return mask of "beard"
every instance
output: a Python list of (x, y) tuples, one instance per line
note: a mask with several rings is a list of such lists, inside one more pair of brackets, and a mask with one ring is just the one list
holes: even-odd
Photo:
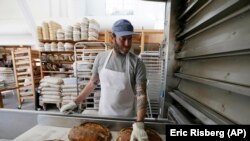
[(114, 50), (118, 53), (124, 55), (126, 55), (129, 51), (130, 50), (126, 50), (124, 47), (124, 49), (121, 47), (115, 42), (113, 45)]

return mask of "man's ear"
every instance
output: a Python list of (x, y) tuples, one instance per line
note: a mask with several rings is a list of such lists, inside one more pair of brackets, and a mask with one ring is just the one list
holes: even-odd
[(111, 35), (111, 39), (114, 44), (116, 37), (116, 36), (113, 32)]

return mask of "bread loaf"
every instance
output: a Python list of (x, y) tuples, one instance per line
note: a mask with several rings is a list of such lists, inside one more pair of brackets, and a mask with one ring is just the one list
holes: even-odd
[[(130, 141), (130, 137), (133, 129), (131, 128), (124, 128), (121, 130), (120, 131), (116, 140), (117, 141)], [(145, 130), (148, 136), (148, 141), (162, 141), (161, 137), (159, 136), (157, 132), (151, 129), (147, 128)]]
[(70, 131), (68, 137), (70, 141), (110, 141), (111, 139), (111, 134), (109, 130), (110, 129), (108, 129), (102, 125), (98, 123), (92, 122), (85, 122), (78, 126), (73, 127)]

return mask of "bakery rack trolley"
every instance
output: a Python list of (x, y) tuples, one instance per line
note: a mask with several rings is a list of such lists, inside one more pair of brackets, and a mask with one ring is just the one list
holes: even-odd
[(163, 61), (160, 57), (160, 51), (144, 51), (144, 52), (140, 54), (140, 57), (144, 63), (146, 67), (147, 75), (147, 80), (148, 78), (147, 85), (147, 89), (148, 105), (147, 116), (151, 118), (156, 117), (159, 115), (160, 101), (161, 87), (164, 81), (162, 76), (163, 76), (164, 69), (163, 66)]
[[(77, 95), (79, 95), (81, 91), (88, 82), (90, 79), (92, 75), (92, 69), (94, 62), (95, 59), (98, 54), (98, 53), (106, 51), (108, 47), (106, 43), (104, 42), (79, 42), (74, 45), (74, 50), (75, 62), (73, 67), (74, 69), (74, 74), (77, 79), (76, 78), (77, 90)], [(85, 102), (83, 102), (83, 107), (85, 107), (85, 109), (98, 111), (100, 95), (100, 91), (101, 89), (99, 84), (94, 90), (85, 100)], [(80, 105), (79, 109), (80, 107), (79, 111), (83, 110), (82, 109)]]

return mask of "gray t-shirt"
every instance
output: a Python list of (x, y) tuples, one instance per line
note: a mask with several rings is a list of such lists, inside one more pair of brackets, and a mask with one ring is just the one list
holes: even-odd
[[(130, 64), (129, 68), (131, 85), (134, 92), (136, 95), (135, 85), (140, 84), (143, 82), (145, 83), (147, 81), (146, 74), (146, 69), (144, 64), (140, 58), (139, 58), (134, 54), (130, 52), (129, 53), (129, 60)], [(126, 55), (122, 55), (118, 53), (113, 52), (107, 64), (106, 68), (111, 70), (121, 72), (125, 72), (126, 68)], [(104, 52), (98, 54), (95, 60), (93, 67), (92, 73), (100, 75), (99, 74), (104, 65), (105, 61), (109, 54), (111, 50)]]

